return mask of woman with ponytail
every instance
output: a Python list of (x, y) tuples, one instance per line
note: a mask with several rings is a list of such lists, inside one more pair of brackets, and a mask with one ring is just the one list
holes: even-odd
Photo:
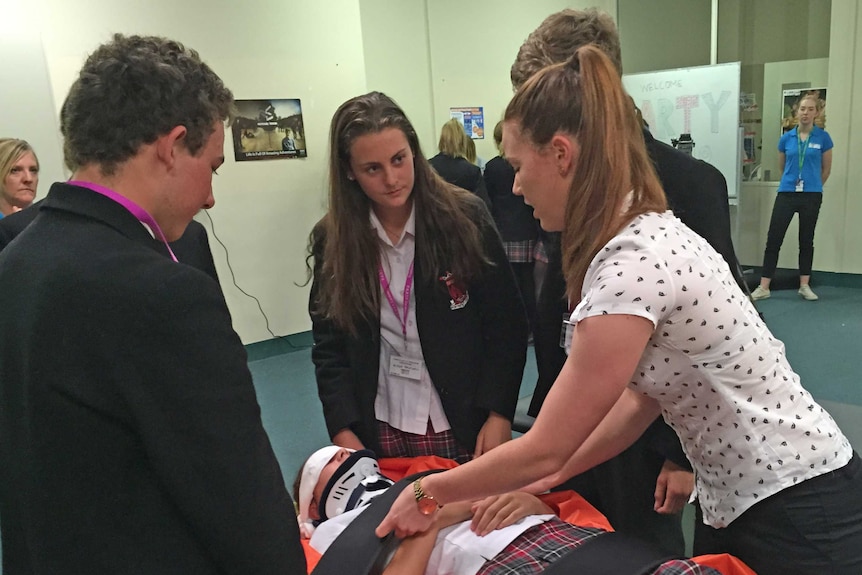
[(505, 111), (503, 145), (516, 172), (514, 191), (524, 197), (545, 230), (562, 232), (563, 267), (571, 313), (564, 338), (569, 357), (530, 431), (481, 458), (455, 469), (427, 477), (401, 494), (376, 532), (403, 535), (425, 530), (431, 518), (420, 513), (429, 497), (440, 505), (526, 488), (539, 492), (608, 459), (630, 445), (659, 414), (673, 427), (696, 474), (696, 491), (704, 522), (697, 535), (695, 553), (728, 552), (738, 556), (761, 575), (796, 573), (862, 573), (862, 463), (830, 415), (805, 390), (787, 360), (783, 344), (772, 335), (733, 278), (726, 262), (710, 245), (667, 211), (664, 195), (645, 150), (643, 137), (614, 66), (599, 49), (586, 45), (567, 62), (542, 69), (519, 89)]

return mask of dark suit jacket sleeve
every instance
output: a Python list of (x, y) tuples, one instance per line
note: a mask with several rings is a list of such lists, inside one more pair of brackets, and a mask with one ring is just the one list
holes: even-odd
[(693, 158), (655, 139), (647, 130), (644, 134), (648, 152), (656, 167), (657, 173), (667, 196), (669, 206), (677, 217), (690, 228), (703, 238), (725, 259), (735, 280), (746, 293), (747, 289), (732, 241), (729, 203), (726, 179), (717, 168), (705, 162)]
[(128, 340), (119, 347), (123, 368), (124, 396), (141, 437), (141, 447), (159, 480), (197, 537), (226, 573), (305, 573), (305, 564), (293, 505), (262, 422), (244, 347), (232, 328), (230, 315), (218, 287), (204, 274), (185, 266), (173, 266), (172, 276), (161, 276), (160, 285), (146, 285), (146, 277), (138, 280), (148, 288), (140, 303), (134, 322), (127, 327)]
[[(11, 242), (12, 238), (8, 231), (0, 224), (0, 252)], [(2, 223), (2, 220), (0, 220), (0, 223)]]
[(210, 244), (208, 240), (208, 235), (206, 230), (201, 224), (198, 234), (198, 240), (202, 264), (200, 268), (218, 283), (219, 280), (212, 253)]
[(528, 415), (536, 417), (545, 399), (563, 366), (567, 358), (565, 351), (560, 345), (563, 314), (567, 311), (567, 301), (565, 295), (565, 281), (562, 274), (559, 234), (544, 233), (543, 238), (549, 258), (545, 271), (542, 287), (537, 301), (536, 318), (536, 325), (534, 329), (534, 351), (536, 358), (538, 378), (528, 411)]
[(492, 209), (492, 205), (486, 186), (485, 180), (481, 171), (477, 166), (477, 173), (476, 175), (477, 179), (474, 190), (475, 194), (484, 202), (486, 206), (489, 211)]
[(35, 219), (39, 212), (39, 207), (41, 200), (25, 209), (0, 219), (0, 252), (31, 223)]
[(191, 220), (183, 235), (177, 240), (171, 243), (172, 250), (179, 261), (203, 271), (217, 282), (219, 281), (205, 227), (197, 221)]
[(479, 360), (482, 364), (481, 377), (477, 390), (476, 406), (496, 412), (512, 421), (517, 403), (526, 360), (528, 327), (525, 309), (512, 271), (505, 254), (501, 240), (489, 212), (484, 206), (479, 205), (477, 221), (480, 222), (486, 254), (493, 263), (475, 289), (483, 325), (484, 353)]
[(686, 470), (691, 471), (692, 469), (691, 465), (684, 453), (680, 440), (675, 431), (659, 416), (644, 433), (649, 449), (660, 455), (666, 460), (671, 461)]
[(348, 349), (348, 335), (319, 313), (316, 303), (323, 279), (321, 272), (325, 239), (322, 225), (317, 225), (312, 233), (314, 266), (313, 280), (309, 298), (309, 313), (312, 323), (312, 332), (314, 344), (310, 355), (314, 364), (319, 397), (323, 406), (324, 416), (330, 437), (347, 428), (351, 428), (362, 420), (358, 399), (357, 380), (351, 367)]

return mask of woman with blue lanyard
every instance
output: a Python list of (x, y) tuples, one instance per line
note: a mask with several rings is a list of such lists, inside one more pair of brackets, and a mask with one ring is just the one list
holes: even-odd
[(799, 260), (800, 286), (798, 292), (804, 299), (811, 301), (819, 299), (809, 286), (813, 258), (815, 229), (822, 201), (823, 187), (831, 172), (833, 142), (826, 131), (813, 124), (820, 111), (820, 101), (816, 94), (805, 94), (799, 99), (797, 112), (798, 126), (783, 135), (778, 144), (779, 160), (783, 173), (774, 205), (768, 232), (760, 284), (751, 294), (753, 301), (770, 297), (770, 284), (776, 268), (780, 249), (787, 229), (795, 213), (799, 213)]

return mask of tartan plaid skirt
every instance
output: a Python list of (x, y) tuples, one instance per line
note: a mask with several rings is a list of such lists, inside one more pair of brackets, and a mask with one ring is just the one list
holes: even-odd
[(461, 446), (455, 438), (451, 430), (435, 433), (429, 420), (425, 435), (419, 435), (406, 432), (397, 429), (384, 422), (377, 420), (378, 435), (382, 453), (376, 454), (380, 457), (411, 457), (432, 455), (455, 460), (459, 463), (464, 463), (472, 458), (472, 453)]
[[(493, 558), (485, 562), (476, 575), (531, 575), (541, 573), (552, 563), (589, 539), (604, 532), (597, 528), (578, 527), (565, 522), (558, 518), (556, 518), (530, 528), (517, 538)], [(722, 575), (718, 571), (710, 567), (702, 566), (688, 559), (666, 561), (654, 571), (653, 575)]]

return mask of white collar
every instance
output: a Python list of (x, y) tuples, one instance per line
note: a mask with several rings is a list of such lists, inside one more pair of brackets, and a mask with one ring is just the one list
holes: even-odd
[(388, 244), (394, 246), (402, 241), (406, 233), (415, 238), (415, 201), (411, 207), (410, 214), (398, 242), (395, 245), (389, 238), (382, 224), (373, 209), (369, 208), (371, 226), (376, 230), (379, 238)]

